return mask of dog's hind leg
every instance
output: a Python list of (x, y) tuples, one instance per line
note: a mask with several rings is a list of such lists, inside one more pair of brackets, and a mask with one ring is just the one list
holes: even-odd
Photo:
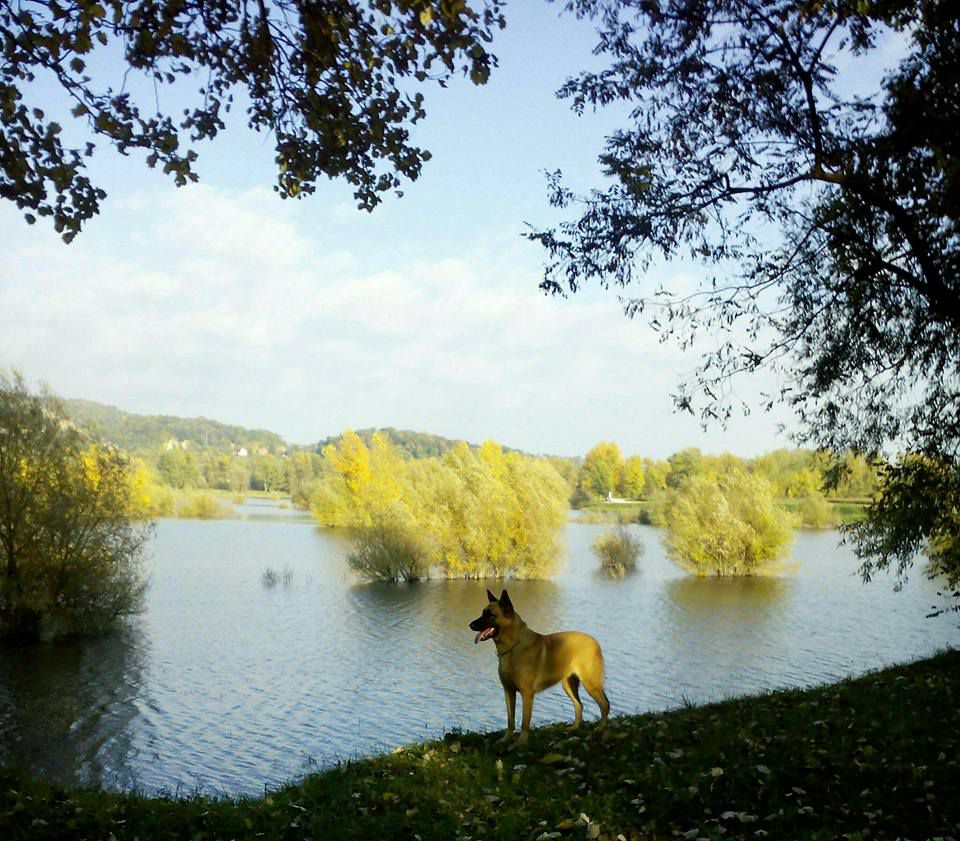
[(583, 683), (584, 687), (600, 708), (601, 716), (600, 726), (605, 725), (607, 720), (610, 706), (609, 701), (603, 688), (602, 682), (595, 682), (592, 680), (583, 679)]
[(573, 704), (575, 715), (573, 726), (574, 730), (581, 725), (583, 705), (579, 697), (579, 689), (580, 681), (576, 674), (572, 674), (562, 680), (563, 688)]

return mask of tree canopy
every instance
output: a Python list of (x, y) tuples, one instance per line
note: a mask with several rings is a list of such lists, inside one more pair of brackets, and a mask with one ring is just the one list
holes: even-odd
[[(235, 100), (244, 109), (249, 127), (272, 135), (278, 174), (275, 188), (283, 198), (312, 193), (320, 176), (343, 177), (353, 186), (359, 207), (370, 210), (381, 201), (381, 194), (417, 178), (430, 153), (411, 142), (410, 127), (425, 116), (423, 96), (415, 86), (432, 79), (441, 84), (458, 72), (483, 85), (497, 61), (486, 47), (495, 29), (504, 25), (501, 0), (329, 0), (320, 5), (304, 0), (73, 0), (37, 0), (0, 6), (0, 197), (14, 201), (31, 224), (40, 216), (49, 218), (68, 243), (97, 211), (106, 194), (85, 175), (85, 160), (103, 143), (123, 154), (142, 149), (149, 167), (159, 166), (180, 185), (196, 180), (194, 144), (218, 135)], [(167, 101), (188, 103), (178, 116), (160, 109), (160, 89), (174, 87)], [(62, 93), (63, 113), (52, 113), (45, 95), (51, 88)], [(114, 58), (119, 50), (123, 60), (118, 69)]]
[[(950, 0), (621, 0), (573, 0), (568, 7), (597, 21), (606, 69), (570, 78), (560, 91), (576, 111), (616, 103), (629, 107), (628, 123), (608, 137), (601, 160), (609, 183), (584, 194), (569, 187), (558, 172), (549, 177), (553, 205), (573, 211), (573, 219), (529, 235), (547, 249), (544, 290), (566, 294), (593, 280), (605, 287), (640, 287), (622, 299), (628, 316), (647, 316), (654, 329), (688, 347), (704, 335), (719, 337), (719, 348), (703, 350), (697, 373), (674, 396), (679, 407), (723, 423), (740, 406), (732, 382), (765, 368), (783, 387), (763, 399), (767, 408), (782, 400), (800, 419), (799, 440), (836, 453), (859, 452), (881, 460), (885, 472), (880, 504), (853, 531), (867, 573), (893, 564), (902, 574), (923, 545), (956, 546), (960, 503), (960, 273), (960, 18)], [(696, 260), (707, 266), (698, 289), (651, 285), (648, 271), (656, 260)], [(940, 549), (938, 567), (960, 578), (960, 557)], [(900, 54), (877, 73), (876, 62)]]

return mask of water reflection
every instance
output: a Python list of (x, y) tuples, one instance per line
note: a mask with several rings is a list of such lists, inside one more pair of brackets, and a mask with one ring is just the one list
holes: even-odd
[(666, 671), (669, 678), (663, 682), (664, 699), (676, 703), (683, 698), (698, 701), (764, 688), (767, 674), (773, 671), (785, 673), (784, 657), (790, 650), (780, 619), (788, 613), (793, 581), (776, 577), (712, 578), (682, 577), (665, 582), (663, 592), (666, 605), (664, 616), (667, 623), (661, 639), (667, 656)]
[(777, 611), (783, 609), (781, 602), (788, 593), (792, 582), (787, 579), (769, 576), (755, 576), (739, 578), (721, 578), (689, 576), (668, 581), (665, 590), (675, 608), (685, 614), (685, 620), (701, 627), (719, 623), (733, 625), (762, 623), (768, 621)]
[(357, 584), (349, 588), (347, 596), (360, 632), (368, 631), (371, 620), (388, 627), (409, 627), (419, 625), (431, 628), (430, 638), (434, 640), (437, 630), (472, 640), (472, 634), (466, 626), (476, 618), (488, 603), (487, 589), (498, 596), (507, 588), (518, 614), (533, 627), (544, 632), (555, 630), (557, 610), (561, 603), (561, 587), (553, 581), (451, 580), (434, 580), (412, 584), (397, 584), (383, 583)]
[(123, 770), (131, 748), (132, 723), (138, 716), (138, 699), (141, 695), (147, 644), (141, 631), (133, 626), (103, 638), (62, 643), (4, 644), (0, 648), (0, 765), (26, 768), (69, 784), (101, 782), (125, 787), (134, 781)]

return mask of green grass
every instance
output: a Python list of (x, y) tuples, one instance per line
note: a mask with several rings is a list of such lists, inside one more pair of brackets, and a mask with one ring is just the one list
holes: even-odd
[(574, 522), (598, 524), (613, 523), (650, 523), (649, 511), (652, 504), (646, 500), (637, 500), (626, 503), (615, 503), (603, 501), (595, 502), (577, 511), (573, 518)]
[[(853, 499), (827, 499), (835, 525), (857, 522), (865, 517), (867, 508), (870, 504), (869, 500)], [(777, 504), (794, 514), (799, 514), (803, 504), (803, 499), (787, 498), (778, 498)]]
[[(497, 745), (496, 734), (450, 734), (443, 741), (411, 746), (374, 759), (347, 763), (256, 799), (226, 800), (196, 796), (178, 800), (63, 788), (0, 771), (0, 839), (212, 839), (216, 838), (315, 839), (585, 839), (832, 839), (960, 838), (960, 652), (954, 652), (813, 690), (785, 692), (657, 714), (616, 718), (603, 734), (591, 725), (578, 733), (556, 726), (535, 730), (526, 749)], [(498, 703), (499, 693), (491, 685), (491, 704)]]

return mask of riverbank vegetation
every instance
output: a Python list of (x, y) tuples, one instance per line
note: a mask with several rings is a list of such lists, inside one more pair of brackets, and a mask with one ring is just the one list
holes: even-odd
[(53, 638), (100, 631), (112, 626), (118, 618), (140, 610), (144, 587), (139, 564), (150, 532), (141, 522), (143, 499), (137, 476), (125, 454), (76, 428), (68, 419), (62, 403), (47, 392), (32, 393), (21, 376), (0, 373), (0, 623), (0, 636)]
[(577, 733), (562, 725), (535, 729), (526, 748), (500, 746), (496, 734), (450, 733), (441, 741), (408, 746), (372, 759), (345, 762), (256, 798), (225, 799), (199, 795), (176, 799), (88, 789), (72, 790), (0, 770), (0, 837), (14, 841), (72, 838), (249, 838), (278, 839), (326, 838), (505, 839), (568, 839), (600, 841), (662, 839), (809, 839), (813, 841), (960, 837), (960, 800), (955, 796), (960, 744), (960, 652), (954, 652), (806, 691), (789, 691), (654, 714), (614, 718), (604, 733), (589, 725)]

